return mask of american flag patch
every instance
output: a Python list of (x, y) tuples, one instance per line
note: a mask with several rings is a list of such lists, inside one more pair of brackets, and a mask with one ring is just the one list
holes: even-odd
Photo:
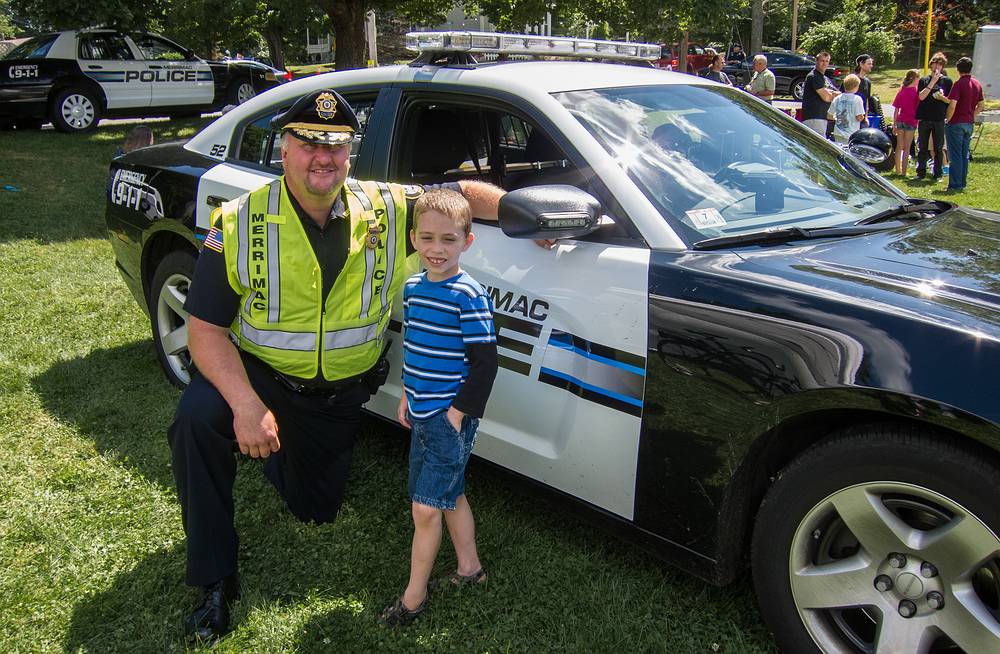
[(213, 227), (208, 234), (204, 242), (205, 247), (220, 253), (223, 252), (223, 238), (221, 230), (215, 227)]

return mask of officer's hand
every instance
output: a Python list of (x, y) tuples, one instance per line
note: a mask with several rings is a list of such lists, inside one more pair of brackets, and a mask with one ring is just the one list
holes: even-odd
[(244, 454), (254, 458), (266, 458), (273, 452), (277, 452), (280, 448), (277, 424), (271, 411), (262, 403), (258, 401), (249, 406), (234, 410), (234, 429), (240, 450)]
[(399, 402), (397, 410), (397, 419), (405, 428), (411, 428), (411, 424), (408, 418), (408, 406), (407, 397), (405, 391)]
[(551, 250), (554, 246), (556, 242), (556, 239), (536, 239), (534, 241), (536, 245), (542, 248), (547, 250)]

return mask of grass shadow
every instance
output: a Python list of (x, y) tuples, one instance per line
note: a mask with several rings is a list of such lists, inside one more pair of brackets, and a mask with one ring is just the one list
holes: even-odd
[(123, 465), (135, 469), (148, 479), (165, 488), (174, 487), (165, 430), (170, 423), (180, 393), (162, 377), (151, 341), (142, 341), (109, 349), (97, 350), (82, 358), (59, 361), (31, 380), (46, 410), (62, 422), (75, 425), (83, 436), (93, 440), (98, 450), (111, 454)]
[[(47, 129), (3, 132), (3, 155), (0, 159), (0, 189), (9, 185), (19, 190), (13, 191), (0, 190), (0, 216), (12, 217), (0, 222), (0, 242), (22, 239), (33, 239), (45, 242), (59, 242), (84, 238), (106, 238), (105, 209), (108, 170), (113, 156), (135, 124), (117, 123), (100, 126), (87, 134), (66, 134)], [(153, 130), (156, 143), (189, 138), (211, 122), (212, 118), (194, 118), (145, 123)]]

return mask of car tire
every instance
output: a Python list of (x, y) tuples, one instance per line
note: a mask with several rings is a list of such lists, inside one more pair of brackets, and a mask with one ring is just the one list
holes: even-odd
[(51, 108), (51, 121), (57, 130), (69, 133), (80, 133), (90, 131), (96, 127), (101, 117), (100, 104), (94, 92), (89, 89), (76, 87), (70, 87), (57, 94)]
[(255, 96), (256, 92), (249, 78), (238, 78), (230, 84), (227, 93), (227, 98), (228, 104), (238, 105), (242, 104)]
[(148, 303), (153, 340), (159, 362), (170, 382), (181, 389), (188, 385), (194, 368), (187, 346), (187, 328), (189, 315), (183, 307), (195, 268), (196, 256), (191, 250), (173, 251), (161, 260), (153, 276)]
[(789, 84), (790, 93), (794, 100), (801, 102), (804, 96), (805, 78), (796, 78)]
[(754, 530), (751, 556), (754, 582), (760, 609), (781, 650), (789, 652), (928, 652), (935, 646), (951, 645), (966, 652), (1000, 651), (1000, 624), (997, 620), (1000, 589), (1000, 505), (995, 501), (1000, 472), (988, 457), (912, 429), (893, 426), (878, 426), (846, 433), (813, 447), (783, 470), (762, 503)]

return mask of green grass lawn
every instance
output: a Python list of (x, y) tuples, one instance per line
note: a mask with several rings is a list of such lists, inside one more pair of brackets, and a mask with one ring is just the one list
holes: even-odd
[[(43, 132), (3, 132), (0, 183), (19, 187), (20, 192), (0, 191), (0, 303), (8, 317), (0, 325), (0, 430), (4, 451), (0, 466), (0, 652), (158, 652), (183, 650), (182, 623), (196, 595), (183, 584), (184, 543), (165, 436), (179, 394), (160, 374), (144, 317), (116, 272), (104, 227), (105, 176), (112, 153), (130, 127), (115, 125), (85, 136)], [(349, 493), (337, 523), (313, 528), (291, 519), (253, 461), (242, 463), (236, 489), (244, 596), (235, 609), (233, 634), (216, 651), (394, 652), (767, 652), (773, 649), (745, 579), (726, 589), (711, 587), (519, 490), (519, 482), (475, 462), (469, 468), (468, 492), (478, 518), (480, 551), (491, 575), (488, 587), (433, 596), (433, 611), (409, 630), (391, 631), (376, 626), (377, 611), (405, 585), (411, 528), (405, 491), (406, 434), (371, 422), (357, 449)], [(973, 206), (1000, 209), (1000, 129), (989, 125), (971, 168), (969, 190), (959, 199)], [(153, 123), (158, 142), (191, 135), (208, 120)], [(913, 196), (936, 197), (943, 187), (896, 181)], [(454, 566), (446, 541), (439, 572)]]
[[(159, 372), (145, 319), (116, 272), (103, 225), (107, 163), (130, 127), (114, 126), (83, 136), (51, 132), (1, 133), (0, 183), (20, 187), (20, 192), (0, 191), (0, 304), (8, 315), (0, 325), (0, 429), (4, 451), (0, 470), (0, 652), (158, 652), (183, 650), (182, 623), (196, 595), (183, 584), (184, 543), (165, 434), (179, 395)], [(337, 523), (318, 527), (299, 524), (284, 510), (254, 461), (241, 464), (236, 493), (244, 596), (235, 608), (235, 631), (214, 650), (224, 652), (442, 652), (767, 652), (773, 649), (746, 581), (720, 590), (676, 570), (518, 489), (519, 482), (474, 462), (469, 469), (468, 493), (478, 518), (480, 550), (491, 576), (488, 587), (434, 595), (432, 612), (409, 630), (387, 631), (376, 624), (377, 613), (405, 584), (411, 528), (406, 490), (406, 440), (403, 432), (371, 423), (357, 448), (348, 497)], [(158, 142), (191, 135), (208, 120), (152, 123)], [(438, 571), (448, 572), (455, 563), (445, 548)]]

